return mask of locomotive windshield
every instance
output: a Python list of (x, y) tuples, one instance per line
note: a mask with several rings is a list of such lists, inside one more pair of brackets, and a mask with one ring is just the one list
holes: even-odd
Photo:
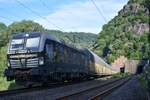
[(34, 49), (32, 50), (38, 49), (40, 40), (40, 37), (35, 37), (33, 38), (28, 38), (24, 39), (26, 38), (22, 39), (12, 39), (11, 43), (10, 50), (16, 50), (29, 49)]
[(38, 37), (34, 38), (31, 38), (27, 39), (26, 46), (26, 48), (38, 48), (39, 44), (39, 42), (40, 38)]
[(23, 49), (24, 45), (24, 39), (13, 39), (11, 43), (11, 50), (19, 49)]

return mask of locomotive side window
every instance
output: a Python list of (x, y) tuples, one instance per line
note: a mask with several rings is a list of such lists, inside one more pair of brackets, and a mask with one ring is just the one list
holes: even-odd
[(64, 63), (67, 63), (67, 49), (68, 48), (64, 47), (64, 56), (65, 60), (64, 58)]
[(61, 45), (58, 46), (58, 50), (59, 60), (58, 58), (59, 62), (64, 62), (64, 47)]
[(55, 47), (56, 51), (56, 58), (55, 58), (57, 62), (62, 62), (60, 63), (65, 62), (65, 58), (64, 60), (65, 56), (64, 53), (65, 49), (62, 45), (58, 44), (57, 43)]
[(53, 59), (53, 45), (51, 44), (47, 44), (46, 47), (46, 53), (48, 57), (48, 58), (51, 62)]

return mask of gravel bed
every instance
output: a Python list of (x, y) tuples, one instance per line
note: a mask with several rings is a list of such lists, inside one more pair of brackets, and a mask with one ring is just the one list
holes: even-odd
[(138, 78), (138, 76), (134, 76), (130, 81), (121, 87), (116, 90), (104, 99), (105, 100), (148, 100), (146, 93), (145, 93), (140, 84), (140, 82)]
[[(68, 85), (63, 87), (53, 88), (54, 89), (49, 89), (38, 91), (31, 92), (25, 93), (21, 93), (16, 96), (10, 96), (4, 97), (0, 97), (0, 100), (54, 100), (57, 98), (55, 97), (60, 97), (66, 95), (67, 95), (78, 92), (84, 90), (88, 89), (86, 88), (91, 88), (96, 86), (98, 85), (105, 84), (103, 83), (108, 82), (112, 80), (91, 80), (93, 81), (84, 82), (72, 85)], [(112, 79), (115, 80), (117, 79)]]

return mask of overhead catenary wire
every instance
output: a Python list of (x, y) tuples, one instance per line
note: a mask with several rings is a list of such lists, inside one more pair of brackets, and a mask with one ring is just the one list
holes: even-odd
[(97, 10), (100, 15), (104, 20), (106, 23), (107, 21), (107, 20), (105, 16), (103, 14), (100, 8), (99, 8), (94, 0), (90, 0)]
[(0, 18), (2, 18), (9, 21), (15, 21), (11, 19), (10, 18), (6, 17), (5, 17), (0, 15)]
[[(53, 23), (46, 18), (42, 16), (39, 13), (33, 10), (29, 7), (22, 3), (21, 1), (18, 0), (16, 0), (17, 3), (20, 4), (22, 7), (26, 8), (28, 10), (37, 16), (51, 23), (53, 26), (57, 27), (58, 29), (62, 31), (64, 30), (56, 25), (57, 25)], [(43, 5), (44, 6), (48, 9), (48, 6), (44, 3), (44, 1), (40, 0)], [(43, 3), (42, 2), (43, 2)], [(46, 5), (46, 6), (45, 5)]]
[(49, 9), (49, 8), (43, 0), (40, 0), (41, 4), (46, 8)]
[[(48, 10), (49, 8), (47, 4), (47, 2), (46, 4), (44, 0), (39, 0), (44, 7)], [(75, 32), (77, 30), (76, 27), (72, 26), (70, 27), (68, 27), (74, 30)], [(69, 12), (68, 13), (73, 15), (74, 17), (74, 13), (70, 12)], [(62, 20), (67, 20), (63, 18)], [(66, 16), (66, 18), (67, 18), (67, 17)]]
[(42, 16), (37, 12), (33, 10), (27, 6), (22, 3), (21, 1), (17, 0), (15, 0), (18, 4), (30, 11), (32, 13), (41, 18), (50, 23), (55, 27), (60, 30), (63, 31), (63, 29), (52, 22), (46, 18)]
[[(12, 11), (12, 10), (7, 11), (9, 10), (2, 8), (1, 9), (2, 11), (10, 15), (6, 15), (4, 16), (9, 16), (10, 17), (11, 15), (11, 19), (7, 17), (4, 18), (8, 18), (8, 21), (9, 19), (12, 20), (12, 17), (18, 19), (16, 18), (20, 18), (20, 16), (16, 16)], [(0, 16), (1, 16), (1, 15), (0, 14)], [(3, 17), (3, 16), (2, 15), (2, 17)], [(14, 20), (13, 19), (13, 21), (14, 21)]]

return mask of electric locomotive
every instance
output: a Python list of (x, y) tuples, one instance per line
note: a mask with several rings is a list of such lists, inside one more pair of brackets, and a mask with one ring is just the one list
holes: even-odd
[(87, 49), (78, 49), (63, 42), (50, 35), (50, 34), (38, 32), (29, 32), (25, 33), (20, 33), (13, 36), (9, 44), (7, 53), (8, 67), (5, 71), (5, 77), (6, 75), (8, 81), (13, 80), (15, 79), (16, 83), (22, 85), (40, 83), (47, 83), (57, 81), (74, 80), (86, 78), (93, 76), (94, 77), (100, 75), (109, 75), (114, 73), (116, 72), (111, 69), (111, 67), (95, 54), (91, 51)]

